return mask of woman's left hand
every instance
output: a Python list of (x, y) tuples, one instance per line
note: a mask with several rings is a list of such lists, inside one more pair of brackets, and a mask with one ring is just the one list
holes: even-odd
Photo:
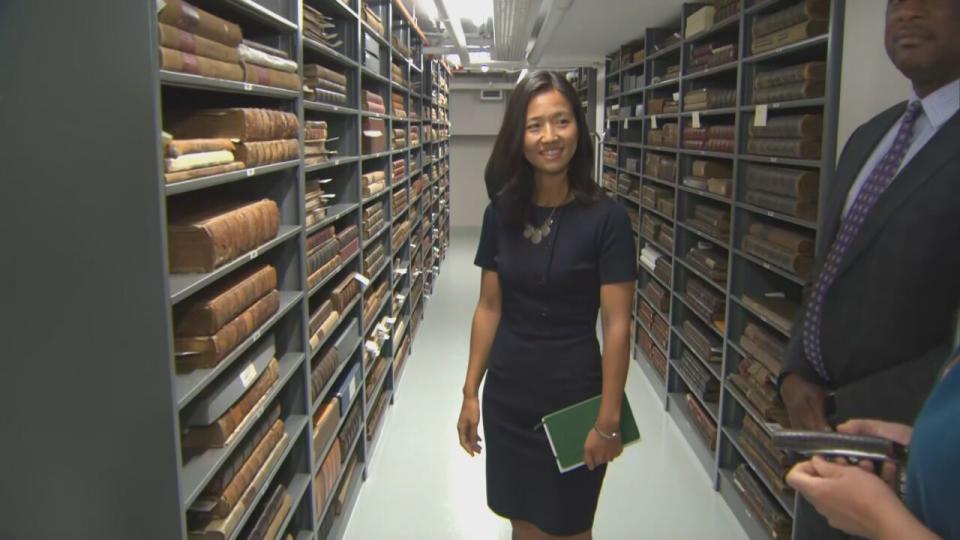
[(868, 538), (878, 538), (887, 519), (905, 511), (905, 507), (885, 481), (875, 474), (867, 472), (860, 467), (833, 463), (815, 456), (812, 460), (800, 463), (793, 468), (787, 476), (787, 483), (805, 496), (828, 521), (832, 527), (840, 529), (851, 535)]
[(621, 454), (623, 450), (622, 441), (620, 435), (613, 439), (607, 439), (599, 435), (595, 429), (591, 429), (587, 437), (584, 448), (584, 462), (590, 471), (599, 466), (610, 462)]

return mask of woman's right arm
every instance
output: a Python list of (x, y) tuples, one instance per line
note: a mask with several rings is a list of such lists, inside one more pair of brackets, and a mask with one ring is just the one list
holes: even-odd
[(458, 432), (461, 446), (472, 456), (481, 451), (480, 440), (477, 432), (479, 423), (479, 387), (486, 372), (488, 356), (499, 324), (501, 312), (501, 291), (497, 272), (489, 270), (482, 270), (480, 296), (473, 318), (471, 335), (469, 360), (465, 383), (463, 389), (463, 403), (458, 424)]

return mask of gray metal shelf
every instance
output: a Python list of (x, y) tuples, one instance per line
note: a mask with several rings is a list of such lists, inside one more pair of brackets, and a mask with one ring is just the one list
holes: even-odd
[(176, 195), (208, 188), (252, 178), (258, 178), (268, 174), (296, 168), (302, 163), (299, 159), (230, 172), (222, 174), (198, 178), (165, 185), (165, 191), (168, 196)]
[(690, 418), (686, 402), (686, 394), (678, 392), (669, 392), (667, 409), (669, 414), (678, 430), (687, 441), (689, 446), (702, 466), (705, 474), (713, 481), (716, 467), (716, 458), (715, 453), (709, 449), (694, 425), (694, 421)]
[(224, 92), (254, 96), (292, 100), (300, 97), (300, 92), (293, 91), (250, 83), (219, 79), (165, 70), (159, 70), (159, 78), (162, 85), (202, 90)]

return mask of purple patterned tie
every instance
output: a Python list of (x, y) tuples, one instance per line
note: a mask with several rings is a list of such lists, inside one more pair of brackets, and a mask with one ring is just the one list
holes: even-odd
[(807, 357), (818, 374), (826, 381), (831, 380), (821, 353), (821, 331), (823, 307), (827, 292), (837, 277), (841, 261), (856, 237), (866, 217), (884, 191), (896, 176), (903, 160), (913, 140), (915, 124), (922, 110), (921, 102), (915, 100), (907, 108), (892, 146), (870, 174), (858, 193), (852, 206), (842, 220), (840, 229), (830, 249), (824, 266), (819, 275), (809, 302), (804, 323), (803, 345)]

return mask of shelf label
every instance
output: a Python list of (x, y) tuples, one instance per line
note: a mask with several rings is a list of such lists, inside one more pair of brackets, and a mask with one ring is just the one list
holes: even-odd
[(779, 159), (775, 157), (771, 157), (770, 159), (770, 163), (778, 163), (779, 161)]
[(768, 122), (768, 105), (757, 105), (755, 112), (753, 125), (756, 127), (766, 127)]
[(770, 211), (767, 211), (767, 215), (772, 218), (776, 216), (775, 215), (774, 212)]
[(261, 336), (261, 332), (258, 328), (253, 334), (251, 339), (254, 343), (255, 342), (259, 340)]
[(243, 385), (244, 389), (248, 389), (255, 380), (257, 376), (257, 371), (255, 365), (251, 363), (248, 367), (243, 370), (240, 375), (241, 382)]
[(673, 100), (674, 101), (679, 101), (680, 99), (680, 94), (679, 92), (675, 92), (672, 94)]
[(249, 177), (253, 176), (256, 174), (256, 170), (252, 168), (246, 170), (246, 176)]
[(391, 325), (391, 326), (395, 324), (397, 320), (395, 317), (387, 317), (389, 318), (385, 318), (384, 321), (387, 325)]
[(380, 351), (380, 346), (375, 342), (369, 340), (365, 342), (365, 349), (369, 352), (374, 355), (379, 355)]
[(252, 84), (248, 83), (244, 83), (243, 85), (243, 89), (246, 91), (252, 91), (253, 89), (253, 88)]
[(333, 107), (332, 105), (332, 109), (335, 111), (338, 111), (339, 109), (339, 107), (335, 105)]
[(764, 296), (768, 298), (785, 298), (785, 293), (777, 291), (773, 291), (775, 292), (771, 292), (765, 293), (765, 295)]
[(697, 112), (693, 112), (692, 121), (692, 127), (695, 129), (701, 129), (702, 125), (701, 124), (700, 111), (695, 111)]
[(658, 126), (657, 115), (652, 115), (651, 118), (651, 128), (655, 130), (660, 128)]
[(771, 105), (773, 109), (778, 109), (780, 108), (782, 104), (778, 102)]
[(248, 256), (248, 260), (252, 260), (258, 257), (259, 255), (259, 248), (258, 248), (251, 251)]
[(628, 116), (624, 121), (624, 130), (629, 129), (630, 119)]

